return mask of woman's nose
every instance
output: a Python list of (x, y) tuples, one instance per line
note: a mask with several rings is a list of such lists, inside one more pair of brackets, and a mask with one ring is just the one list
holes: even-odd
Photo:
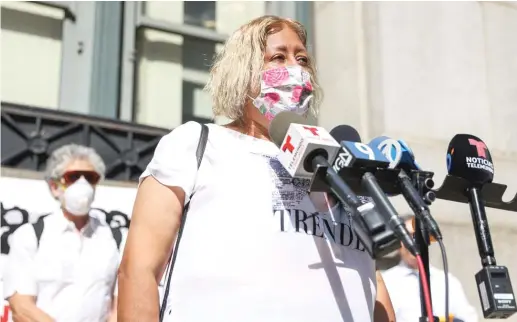
[(286, 66), (290, 67), (291, 66), (297, 66), (301, 64), (297, 61), (296, 57), (290, 55), (290, 57), (289, 55), (286, 61)]

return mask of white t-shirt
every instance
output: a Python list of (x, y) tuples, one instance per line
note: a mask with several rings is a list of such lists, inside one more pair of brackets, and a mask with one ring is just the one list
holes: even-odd
[(353, 231), (349, 215), (338, 209), (330, 213), (317, 213), (307, 193), (308, 180), (293, 180), (276, 159), (278, 148), (271, 142), (254, 138), (214, 124), (209, 124), (210, 133), (201, 167), (198, 172), (195, 153), (199, 140), (201, 128), (198, 123), (188, 122), (162, 138), (157, 147), (153, 158), (141, 178), (151, 175), (164, 185), (182, 187), (188, 198), (194, 192), (172, 277), (165, 321), (198, 322), (266, 321), (271, 322), (333, 321), (360, 322), (372, 321), (376, 292), (375, 263), (364, 250)]

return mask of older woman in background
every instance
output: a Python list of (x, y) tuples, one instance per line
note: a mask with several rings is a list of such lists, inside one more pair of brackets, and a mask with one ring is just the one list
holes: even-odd
[(312, 201), (307, 192), (308, 180), (293, 180), (277, 160), (278, 149), (270, 140), (267, 129), (272, 118), (280, 111), (293, 111), (301, 115), (316, 114), (321, 96), (313, 61), (306, 50), (306, 32), (299, 22), (272, 16), (263, 16), (244, 25), (231, 36), (215, 60), (207, 88), (212, 96), (214, 114), (224, 116), (234, 121), (224, 126), (209, 124), (208, 141), (201, 166), (197, 168), (196, 151), (200, 137), (201, 126), (193, 121), (184, 124), (162, 138), (149, 165), (141, 177), (127, 242), (119, 274), (119, 321), (157, 321), (159, 313), (159, 299), (157, 287), (163, 273), (179, 228), (184, 206), (191, 202), (170, 286), (164, 321), (188, 322), (209, 321), (258, 321), (262, 322), (343, 321), (394, 321), (393, 312), (382, 280), (375, 270), (375, 262), (369, 257), (353, 232), (349, 215), (339, 204), (318, 212), (313, 201), (322, 197), (314, 195)]
[(5, 271), (4, 296), (9, 301), (14, 321), (55, 321), (78, 322), (82, 321), (97, 322), (116, 321), (116, 275), (119, 259), (117, 245), (113, 238), (112, 231), (108, 225), (94, 216), (90, 216), (91, 205), (94, 200), (96, 186), (104, 176), (105, 165), (101, 157), (91, 148), (74, 144), (70, 144), (55, 150), (47, 161), (46, 179), (52, 195), (57, 201), (56, 208), (52, 213), (40, 217), (36, 223), (29, 223), (22, 226), (13, 233)]

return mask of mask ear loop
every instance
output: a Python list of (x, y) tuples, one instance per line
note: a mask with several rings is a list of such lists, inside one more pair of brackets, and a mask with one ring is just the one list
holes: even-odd
[(300, 110), (302, 110), (306, 108), (307, 106), (307, 112), (304, 114), (307, 115), (310, 109), (309, 106), (310, 102), (313, 97), (312, 93), (311, 95), (308, 95), (303, 102), (299, 107)]
[(246, 95), (251, 101), (254, 106), (256, 106), (255, 103), (256, 98), (251, 97), (249, 94), (246, 94)]

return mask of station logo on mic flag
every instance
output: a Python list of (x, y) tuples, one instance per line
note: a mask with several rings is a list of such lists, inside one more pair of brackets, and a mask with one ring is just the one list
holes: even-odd
[(484, 184), (492, 182), (494, 174), (494, 166), (490, 152), (486, 144), (479, 138), (473, 135), (467, 134), (457, 134), (451, 140), (448, 147), (446, 157), (448, 174), (454, 176), (462, 178), (472, 183), (479, 184)]
[(325, 129), (320, 127), (292, 123), (289, 128), (285, 137), (280, 147), (280, 151), (278, 158), (285, 167), (288, 173), (293, 177), (310, 179), (313, 175), (304, 168), (304, 161), (309, 153), (317, 149), (321, 149), (326, 151), (330, 163), (334, 160), (340, 148), (339, 144), (335, 141)]

